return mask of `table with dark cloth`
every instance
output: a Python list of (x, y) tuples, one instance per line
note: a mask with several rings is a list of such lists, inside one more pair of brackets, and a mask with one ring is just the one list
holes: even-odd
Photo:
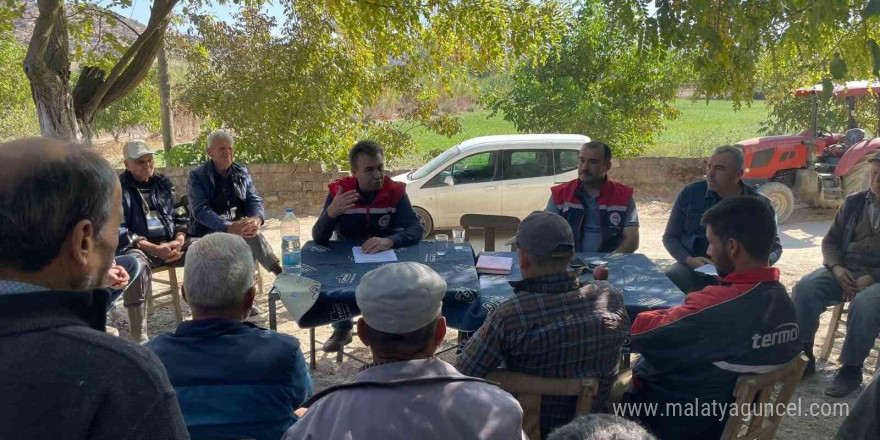
[[(361, 244), (353, 242), (331, 241), (325, 246), (318, 245), (310, 241), (302, 247), (302, 276), (320, 283), (320, 288), (310, 301), (300, 301), (286, 307), (301, 328), (311, 328), (351, 318), (360, 314), (355, 299), (355, 290), (359, 284), (362, 276), (371, 270), (388, 263), (355, 263), (352, 248)], [(398, 262), (419, 262), (428, 265), (447, 282), (447, 291), (443, 303), (442, 315), (446, 317), (448, 327), (469, 331), (475, 330), (481, 323), (469, 318), (470, 311), (478, 301), (479, 291), (479, 282), (475, 269), (474, 252), (469, 242), (456, 246), (449, 242), (444, 256), (437, 255), (437, 246), (435, 242), (424, 241), (410, 247), (394, 249)], [(274, 327), (274, 301), (280, 297), (274, 287), (270, 293), (270, 326)], [(471, 326), (462, 328), (466, 323)]]
[[(599, 260), (607, 262), (609, 273), (608, 281), (623, 293), (625, 306), (631, 322), (635, 320), (637, 314), (644, 311), (669, 308), (681, 305), (684, 301), (685, 295), (668, 279), (660, 268), (643, 254), (620, 254), (577, 253), (575, 257), (587, 264)], [(464, 325), (470, 328), (476, 323), (482, 323), (489, 311), (515, 293), (508, 282), (522, 280), (522, 275), (519, 268), (517, 254), (509, 252), (484, 252), (479, 255), (507, 257), (513, 259), (510, 275), (480, 275), (480, 293), (477, 306), (471, 308)], [(582, 282), (589, 282), (593, 280), (592, 270), (586, 270), (578, 279)], [(624, 290), (625, 283), (624, 276), (625, 275), (636, 289), (631, 291)], [(631, 273), (624, 274), (624, 266), (633, 266), (638, 268)]]

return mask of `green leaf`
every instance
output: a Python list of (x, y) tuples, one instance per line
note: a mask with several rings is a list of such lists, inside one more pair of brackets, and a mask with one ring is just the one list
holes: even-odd
[(823, 103), (827, 103), (833, 95), (834, 90), (834, 86), (832, 80), (826, 77), (822, 79), (822, 83), (823, 89), (820, 97)]
[(875, 77), (880, 78), (880, 46), (874, 39), (868, 40), (868, 44), (872, 59), (873, 63), (873, 73)]
[(864, 19), (867, 19), (873, 16), (880, 14), (880, 0), (870, 0), (863, 10), (862, 10), (861, 14)]
[(847, 67), (845, 62), (841, 58), (839, 53), (835, 53), (834, 57), (830, 63), (829, 68), (830, 73), (833, 78), (838, 80), (842, 80), (846, 78), (847, 72)]

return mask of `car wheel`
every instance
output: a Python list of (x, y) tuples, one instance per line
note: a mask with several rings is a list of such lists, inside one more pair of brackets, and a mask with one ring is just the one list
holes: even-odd
[(758, 191), (769, 199), (777, 215), (777, 223), (781, 224), (788, 220), (794, 209), (794, 197), (790, 188), (783, 184), (778, 182), (770, 182), (759, 187)]
[(422, 208), (418, 207), (413, 208), (421, 223), (423, 227), (423, 234), (422, 239), (426, 239), (430, 234), (433, 230), (433, 221), (430, 215), (427, 211)]

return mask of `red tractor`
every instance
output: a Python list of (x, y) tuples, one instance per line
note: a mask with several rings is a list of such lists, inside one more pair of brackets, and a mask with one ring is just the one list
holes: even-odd
[(848, 195), (868, 188), (869, 159), (874, 151), (880, 148), (880, 138), (866, 138), (865, 130), (858, 128), (855, 119), (855, 97), (872, 94), (878, 97), (878, 113), (880, 109), (880, 82), (855, 81), (835, 86), (833, 96), (845, 99), (849, 113), (848, 128), (844, 134), (832, 133), (817, 126), (818, 108), (823, 87), (819, 85), (794, 91), (795, 96), (811, 97), (813, 103), (811, 127), (800, 134), (784, 136), (772, 136), (748, 139), (735, 144), (744, 151), (745, 167), (744, 179), (770, 199), (776, 211), (779, 224), (786, 221), (794, 209), (794, 192), (802, 200), (815, 207), (836, 208)]

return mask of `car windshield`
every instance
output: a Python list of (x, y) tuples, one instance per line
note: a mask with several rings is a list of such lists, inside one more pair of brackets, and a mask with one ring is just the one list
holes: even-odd
[(409, 176), (410, 180), (418, 180), (424, 178), (450, 159), (458, 155), (460, 152), (459, 148), (456, 146), (449, 149), (438, 156), (422, 167), (415, 171)]

